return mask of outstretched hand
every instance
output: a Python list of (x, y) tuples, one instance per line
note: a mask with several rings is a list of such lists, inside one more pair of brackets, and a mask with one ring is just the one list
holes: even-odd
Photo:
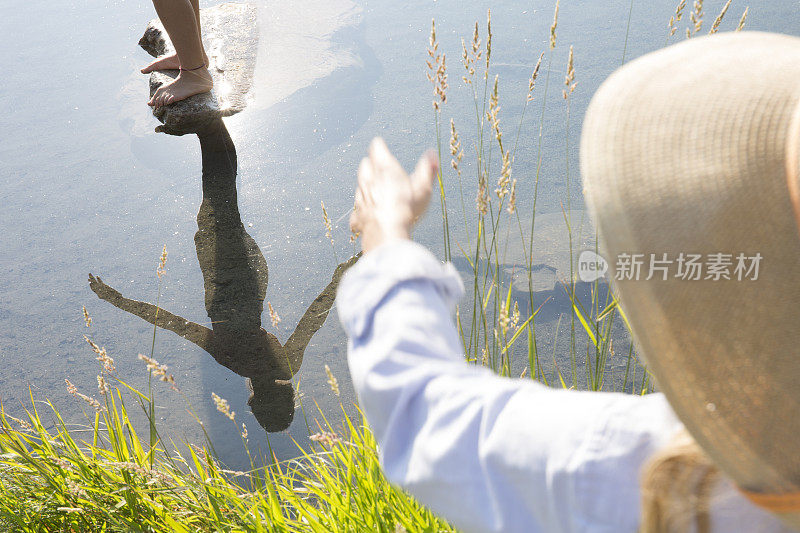
[(408, 239), (414, 222), (423, 214), (429, 202), (433, 183), (438, 171), (438, 160), (431, 150), (421, 157), (413, 173), (409, 176), (390, 152), (382, 138), (375, 138), (370, 145), (368, 157), (362, 159), (358, 172), (358, 188), (356, 192), (355, 207), (350, 219), (350, 226), (353, 231), (361, 234), (362, 248), (365, 253), (391, 239)]
[(89, 273), (88, 281), (91, 290), (96, 293), (98, 297), (104, 300), (107, 300), (116, 296), (120, 296), (121, 293), (104, 283), (100, 277), (96, 277)]

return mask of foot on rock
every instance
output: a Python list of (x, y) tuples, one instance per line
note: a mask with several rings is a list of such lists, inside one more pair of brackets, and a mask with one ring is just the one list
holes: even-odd
[(158, 70), (176, 70), (180, 68), (180, 62), (176, 53), (162, 56), (156, 59), (148, 65), (141, 69), (141, 72), (146, 74)]
[[(180, 61), (176, 53), (165, 55), (157, 58), (148, 65), (140, 70), (144, 74), (159, 70), (178, 70), (181, 66)], [(204, 54), (204, 59), (205, 65), (209, 65), (209, 58)]]
[(174, 103), (185, 99), (196, 94), (207, 92), (211, 90), (213, 86), (211, 74), (204, 68), (190, 71), (181, 71), (178, 77), (171, 82), (160, 87), (155, 92), (147, 104), (156, 108)]

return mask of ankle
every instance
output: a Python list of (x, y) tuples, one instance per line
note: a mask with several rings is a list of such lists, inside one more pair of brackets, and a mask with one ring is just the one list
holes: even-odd
[(205, 65), (203, 65), (202, 68), (194, 69), (180, 69), (178, 78), (188, 81), (199, 82), (199, 81), (211, 83), (212, 79), (211, 73), (210, 73)]
[(207, 68), (207, 63), (204, 61), (203, 63), (191, 68), (185, 68), (182, 66), (178, 69), (182, 72), (193, 72), (200, 71)]

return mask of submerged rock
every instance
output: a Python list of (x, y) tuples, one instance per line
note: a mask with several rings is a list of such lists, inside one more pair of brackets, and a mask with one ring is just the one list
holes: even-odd
[[(252, 86), (258, 39), (258, 30), (256, 20), (257, 9), (254, 4), (229, 2), (200, 10), (203, 40), (210, 61), (209, 71), (213, 77), (214, 87), (211, 92), (195, 95), (181, 101), (153, 110), (154, 116), (165, 125), (157, 130), (175, 134), (193, 133), (203, 130), (219, 118), (232, 115), (244, 109), (248, 101), (248, 94)], [(155, 58), (173, 52), (174, 48), (161, 22), (156, 19), (150, 22), (138, 45)], [(179, 70), (165, 70), (150, 73), (150, 96), (159, 87), (177, 77)]]
[[(582, 250), (595, 250), (595, 232), (587, 212), (582, 210), (572, 210), (571, 215), (572, 237), (572, 254), (570, 252), (570, 235), (563, 213), (559, 212), (537, 214), (535, 221), (531, 275), (529, 281), (526, 257), (530, 248), (529, 234), (530, 222), (522, 224), (525, 231), (524, 242), (516, 226), (509, 232), (507, 238), (503, 234), (499, 248), (500, 260), (500, 267), (511, 281), (514, 291), (528, 292), (530, 288), (534, 293), (554, 291), (560, 283), (569, 283), (570, 278), (578, 281), (578, 258)], [(572, 266), (569, 261), (572, 255)]]

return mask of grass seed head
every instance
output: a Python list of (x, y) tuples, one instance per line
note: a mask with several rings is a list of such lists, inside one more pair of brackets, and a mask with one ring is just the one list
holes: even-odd
[(92, 322), (92, 318), (89, 315), (85, 306), (83, 306), (82, 309), (84, 321), (87, 328), (91, 326)]
[(693, 35), (697, 33), (701, 30), (703, 22), (703, 0), (694, 0), (693, 5), (693, 9), (690, 15), (690, 20), (692, 23), (692, 27), (687, 29), (687, 37), (691, 37)]
[(496, 74), (492, 92), (490, 96), (490, 103), (489, 110), (485, 113), (494, 133), (495, 139), (498, 141), (501, 151), (503, 151), (502, 134), (500, 127), (499, 110), (500, 112), (499, 99), (499, 76)]
[(88, 404), (98, 412), (104, 411), (105, 407), (100, 404), (97, 400), (79, 392), (75, 386), (68, 379), (64, 379), (66, 384), (68, 393), (82, 400)]
[(97, 355), (96, 360), (100, 362), (103, 368), (103, 371), (107, 373), (111, 373), (115, 372), (114, 360), (107, 353), (105, 349), (100, 347), (85, 335), (84, 334), (84, 338), (92, 349)]
[(339, 388), (338, 381), (331, 371), (330, 367), (326, 363), (325, 368), (327, 377), (327, 381), (332, 391), (336, 396), (340, 396), (340, 392)]
[(103, 395), (107, 395), (110, 390), (110, 389), (103, 375), (98, 375), (97, 377), (98, 389), (100, 394)]
[(503, 338), (507, 335), (508, 330), (511, 323), (511, 319), (509, 313), (509, 309), (505, 302), (501, 302), (500, 307), (498, 320)]
[[(481, 59), (483, 52), (481, 48), (481, 41), (479, 37), (479, 28), (478, 23), (476, 20), (473, 36), (471, 43), (471, 54), (462, 38), (462, 63), (466, 71), (466, 75), (461, 78), (468, 85), (472, 84), (474, 78), (477, 62)], [(432, 81), (431, 77), (428, 78)]]
[(746, 21), (749, 9), (749, 6), (747, 6), (741, 17), (737, 27), (736, 32), (739, 32), (744, 28)]
[(446, 93), (448, 86), (446, 68), (446, 59), (445, 54), (439, 54), (435, 28), (435, 20), (432, 20), (431, 32), (428, 51), (430, 59), (426, 61), (429, 71), (426, 75), (427, 79), (434, 85), (434, 93), (433, 106), (436, 111), (440, 111), (440, 105), (446, 103), (447, 98)]
[(58, 457), (50, 457), (50, 461), (59, 467), (64, 470), (74, 470), (75, 466), (70, 462), (65, 459)]
[(17, 418), (5, 413), (3, 413), (7, 418), (13, 421), (18, 424), (23, 431), (33, 433), (34, 429), (32, 425), (28, 422), (24, 420)]
[(478, 190), (476, 200), (476, 208), (480, 215), (486, 215), (488, 212), (488, 190), (486, 176), (484, 172), (481, 172), (479, 176)]
[(509, 192), (509, 202), (507, 208), (508, 214), (513, 214), (516, 210), (516, 179), (511, 180), (511, 186)]
[(464, 67), (467, 74), (461, 77), (464, 83), (468, 85), (472, 83), (472, 78), (475, 72), (473, 65), (473, 61), (471, 56), (469, 54), (465, 42), (462, 37), (461, 44), (462, 42), (462, 64)]
[(167, 374), (168, 369), (167, 365), (161, 365), (154, 359), (142, 354), (138, 354), (138, 358), (146, 363), (147, 369), (160, 380), (171, 385), (173, 389), (177, 390), (177, 386), (172, 374)]
[[(79, 498), (88, 499), (88, 495), (86, 491), (77, 484), (76, 482), (69, 478), (65, 478), (65, 482), (67, 489), (68, 494), (75, 498)], [(72, 508), (69, 512), (76, 512), (75, 509), (77, 508)], [(81, 512), (84, 510), (80, 509), (78, 510)]]
[(511, 185), (510, 174), (511, 176), (511, 155), (509, 150), (507, 150), (503, 153), (500, 177), (498, 179), (498, 185), (496, 191), (498, 198), (502, 200), (505, 196), (509, 194), (509, 188)]
[(727, 1), (713, 23), (709, 34), (713, 34), (717, 32), (722, 21), (732, 1), (733, 0), (727, 0)]
[(486, 63), (485, 80), (488, 75), (488, 71), (490, 62), (490, 58), (492, 49), (492, 40), (491, 17), (491, 11), (490, 8), (487, 12), (487, 35), (486, 52), (485, 65)]
[(331, 244), (334, 245), (334, 240), (332, 235), (333, 227), (329, 217), (325, 206), (323, 201), (321, 201), (322, 214), (324, 226), (326, 230), (325, 237), (330, 240)]
[(482, 54), (481, 45), (481, 41), (479, 37), (479, 26), (476, 20), (475, 24), (472, 42), (472, 50), (473, 56), (475, 60), (480, 59)]
[(323, 446), (330, 447), (334, 444), (341, 442), (342, 439), (336, 433), (323, 431), (309, 436), (309, 439), (315, 442), (322, 444)]
[(451, 165), (460, 177), (461, 172), (460, 169), (460, 162), (463, 156), (463, 152), (460, 141), (459, 136), (454, 124), (454, 121), (451, 117), (450, 124), (451, 135), (450, 138), (450, 152), (452, 157), (451, 161)]
[(281, 321), (281, 319), (278, 314), (273, 307), (270, 301), (267, 302), (270, 317), (271, 323), (273, 327), (277, 327), (278, 325)]
[(165, 267), (167, 259), (167, 250), (166, 245), (164, 245), (162, 251), (157, 269), (157, 275), (160, 280), (165, 273)]
[(677, 22), (682, 21), (683, 12), (686, 6), (686, 0), (680, 0), (676, 7), (674, 15), (670, 19), (669, 24), (670, 34), (668, 35), (672, 36), (676, 33), (677, 29)]
[(565, 77), (565, 88), (562, 92), (563, 98), (566, 99), (572, 94), (578, 84), (575, 82), (574, 57), (573, 51), (573, 47), (571, 44), (569, 52), (567, 70)]
[(529, 80), (529, 84), (527, 96), (527, 102), (533, 101), (533, 92), (535, 87), (535, 83), (539, 72), (544, 54), (542, 51), (537, 61), (536, 65)]
[(57, 511), (66, 513), (71, 514), (79, 514), (84, 512), (84, 509), (75, 507), (57, 507)]
[(215, 393), (212, 392), (212, 398), (215, 404), (216, 409), (232, 421), (235, 421), (235, 412), (231, 410), (228, 401), (222, 398)]
[(550, 49), (553, 50), (556, 45), (556, 38), (557, 36), (556, 32), (558, 23), (559, 5), (559, 0), (557, 0), (555, 7), (553, 20), (552, 24), (550, 28)]

